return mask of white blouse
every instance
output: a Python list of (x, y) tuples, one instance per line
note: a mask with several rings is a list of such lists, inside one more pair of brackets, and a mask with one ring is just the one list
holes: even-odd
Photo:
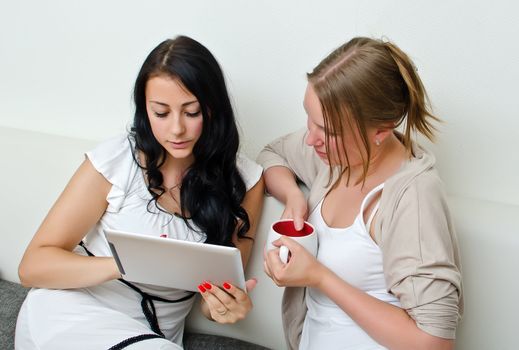
[[(93, 287), (61, 290), (43, 289), (31, 289), (21, 309), (17, 322), (16, 343), (17, 349), (38, 349), (45, 350), (68, 349), (80, 346), (86, 349), (106, 349), (131, 337), (152, 333), (141, 306), (142, 296), (116, 279)], [(133, 158), (134, 143), (125, 135), (104, 142), (86, 155), (93, 165), (112, 185), (107, 197), (108, 205), (107, 210), (96, 225), (86, 236), (84, 240), (86, 246), (95, 256), (112, 256), (103, 231), (108, 228), (156, 236), (165, 234), (173, 238), (194, 241), (205, 241), (205, 234), (190, 230), (182, 219), (157, 209), (153, 203), (148, 207), (151, 196), (144, 180), (144, 174)], [(192, 306), (195, 298), (190, 298), (176, 303), (154, 302), (159, 325), (166, 338), (176, 344), (167, 343), (168, 348), (181, 349), (184, 326), (184, 321)], [(262, 167), (241, 155), (237, 158), (237, 165), (248, 190), (256, 184), (262, 173)], [(183, 290), (134, 283), (144, 292), (170, 300), (177, 300), (190, 294)], [(86, 255), (85, 249), (78, 246), (75, 251), (79, 254)], [(164, 266), (164, 269), (175, 269), (175, 266)], [(146, 342), (151, 348), (153, 343)]]
[[(147, 188), (142, 169), (136, 163), (132, 153), (134, 149), (133, 142), (125, 135), (107, 141), (101, 144), (93, 150), (86, 153), (86, 155), (93, 165), (113, 186), (107, 196), (108, 207), (104, 215), (98, 223), (86, 236), (84, 240), (89, 250), (96, 256), (108, 256), (112, 255), (102, 230), (108, 228), (154, 236), (165, 235), (170, 238), (200, 242), (205, 241), (206, 235), (189, 229), (182, 218), (160, 210), (155, 206), (155, 202), (149, 203), (152, 197)], [(245, 183), (248, 192), (258, 181), (262, 173), (262, 168), (257, 164), (239, 153), (237, 160), (237, 167)], [(190, 224), (195, 228), (195, 224)]]

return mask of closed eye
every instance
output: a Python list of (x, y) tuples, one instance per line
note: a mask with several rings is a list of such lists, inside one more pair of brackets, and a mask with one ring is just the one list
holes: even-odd
[(185, 115), (188, 117), (193, 118), (199, 116), (201, 113), (201, 111), (199, 110), (195, 112), (187, 112), (186, 110)]
[(168, 112), (160, 113), (158, 112), (154, 112), (155, 116), (157, 116), (159, 118), (164, 118), (170, 113)]

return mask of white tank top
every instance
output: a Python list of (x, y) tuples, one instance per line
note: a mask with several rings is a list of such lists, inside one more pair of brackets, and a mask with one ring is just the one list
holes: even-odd
[[(380, 249), (370, 236), (369, 229), (372, 220), (378, 208), (378, 202), (374, 208), (366, 225), (363, 214), (366, 207), (377, 193), (383, 189), (383, 183), (368, 193), (362, 202), (359, 213), (351, 226), (344, 228), (332, 228), (327, 225), (322, 216), (321, 209), (324, 198), (314, 210), (308, 219), (314, 226), (318, 234), (319, 245), (317, 259), (345, 281), (357, 288), (383, 301), (400, 306), (399, 300), (387, 291), (387, 287), (383, 272), (382, 254)], [(385, 349), (373, 339), (361, 328), (340, 308), (331, 300), (317, 289), (307, 288), (306, 302), (308, 309), (303, 328), (300, 349), (354, 349), (358, 350)]]

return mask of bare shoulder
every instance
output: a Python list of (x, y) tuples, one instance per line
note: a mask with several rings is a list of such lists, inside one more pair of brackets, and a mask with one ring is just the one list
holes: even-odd
[(47, 214), (30, 245), (43, 245), (58, 246), (71, 251), (73, 248), (99, 220), (105, 212), (108, 205), (106, 198), (112, 186), (105, 177), (97, 171), (89, 160), (86, 158), (76, 171), (63, 191)]

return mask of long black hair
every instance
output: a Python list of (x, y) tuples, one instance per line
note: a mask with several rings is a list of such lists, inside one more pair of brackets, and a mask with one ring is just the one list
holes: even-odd
[(203, 118), (202, 134), (193, 148), (194, 162), (185, 173), (180, 186), (180, 202), (181, 214), (188, 227), (194, 229), (189, 219), (207, 236), (206, 243), (232, 246), (232, 235), (236, 230), (239, 237), (244, 237), (250, 226), (248, 215), (241, 205), (246, 192), (245, 184), (237, 168), (236, 160), (239, 144), (239, 135), (233, 111), (222, 71), (217, 61), (207, 48), (198, 42), (186, 36), (179, 36), (174, 39), (166, 40), (153, 49), (144, 62), (137, 77), (134, 90), (135, 113), (133, 125), (130, 132), (135, 141), (136, 150), (143, 152), (145, 156), (145, 164), (139, 164), (145, 171), (148, 182), (148, 189), (152, 196), (152, 201), (158, 209), (157, 200), (165, 191), (162, 174), (159, 169), (166, 159), (166, 151), (153, 136), (146, 108), (145, 87), (150, 78), (163, 75), (180, 81), (185, 88), (196, 97), (200, 105)]

